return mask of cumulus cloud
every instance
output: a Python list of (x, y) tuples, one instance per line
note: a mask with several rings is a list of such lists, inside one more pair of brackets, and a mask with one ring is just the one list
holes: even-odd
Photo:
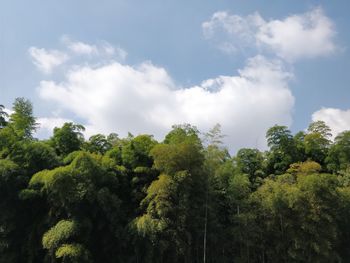
[(47, 50), (43, 48), (31, 47), (30, 47), (28, 51), (32, 59), (32, 61), (37, 68), (44, 73), (47, 74), (51, 73), (54, 68), (66, 62), (69, 58), (69, 57), (66, 53), (56, 50)]
[(66, 118), (54, 117), (41, 117), (36, 119), (36, 122), (39, 124), (36, 132), (36, 136), (43, 138), (47, 138), (48, 136), (52, 135), (54, 127), (62, 127), (64, 123), (69, 122), (74, 122), (71, 120)]
[(64, 118), (56, 117), (41, 117), (36, 120), (39, 125), (39, 128), (51, 132), (55, 127), (59, 127), (63, 126), (64, 123), (68, 122), (72, 122), (72, 120)]
[(247, 16), (232, 15), (227, 12), (217, 12), (213, 14), (210, 20), (203, 23), (202, 26), (204, 36), (209, 39), (213, 39), (218, 46), (225, 51), (235, 51), (244, 48), (248, 46), (268, 50), (272, 52), (281, 58), (289, 62), (293, 62), (300, 59), (306, 58), (310, 58), (327, 55), (336, 51), (337, 47), (335, 43), (335, 39), (336, 33), (334, 24), (330, 18), (326, 16), (321, 8), (316, 8), (308, 12), (289, 16), (282, 20), (276, 19), (267, 21), (257, 12)]
[(344, 110), (333, 108), (323, 108), (313, 113), (312, 118), (313, 121), (321, 120), (325, 122), (332, 130), (333, 135), (334, 137), (341, 132), (346, 130), (350, 130), (350, 109), (346, 110)]
[(208, 130), (217, 123), (222, 124), (223, 133), (227, 135), (226, 142), (232, 151), (242, 147), (266, 147), (265, 134), (267, 129), (277, 123), (285, 125), (291, 125), (291, 113), (294, 103), (294, 99), (288, 87), (288, 80), (293, 76), (286, 71), (278, 60), (268, 60), (260, 55), (248, 60), (246, 67), (240, 70), (236, 76), (221, 76), (203, 81), (200, 85), (184, 88), (176, 85), (165, 69), (156, 66), (150, 63), (144, 63), (138, 66), (123, 65), (115, 61), (101, 66), (93, 67), (88, 66), (76, 67), (67, 72), (65, 80), (61, 82), (49, 81), (42, 81), (38, 89), (41, 98), (58, 103), (63, 108), (70, 111), (80, 118), (86, 120), (85, 124), (90, 131), (103, 133), (116, 132), (124, 137), (129, 131), (135, 134), (142, 133), (154, 134), (159, 140), (163, 137), (173, 124), (188, 123), (195, 125), (202, 131)]
[(71, 42), (68, 47), (69, 49), (78, 54), (97, 54), (98, 52), (97, 47), (93, 45), (89, 45), (85, 43), (81, 42)]
[(213, 14), (210, 20), (202, 23), (202, 27), (203, 33), (205, 38), (213, 40), (215, 44), (223, 51), (227, 53), (233, 53), (238, 51), (242, 51), (249, 46), (255, 45), (256, 41), (256, 37), (257, 29), (261, 26), (266, 23), (260, 15), (260, 14), (256, 12), (248, 16), (244, 17), (237, 15), (232, 15), (225, 11), (221, 11)]
[(71, 38), (67, 36), (63, 36), (61, 39), (62, 41), (70, 51), (74, 54), (78, 55), (101, 56), (113, 56), (117, 59), (121, 60), (125, 60), (127, 53), (126, 51), (119, 47), (115, 47), (108, 42), (106, 41), (101, 41), (98, 45), (85, 43), (80, 41), (75, 41), (71, 39)]
[[(64, 45), (64, 48), (62, 50), (58, 50), (54, 49), (48, 50), (44, 48), (30, 47), (28, 51), (34, 65), (43, 73), (48, 74), (52, 73), (55, 68), (65, 63), (68, 69), (72, 64), (80, 64), (84, 58), (85, 62), (94, 63), (98, 63), (105, 62), (110, 60), (125, 61), (128, 54), (125, 50), (119, 47), (113, 45), (106, 41), (102, 40), (97, 43), (99, 44), (90, 44), (80, 41), (75, 41), (65, 35), (61, 37), (61, 41)], [(69, 59), (69, 63), (66, 63), (68, 61)]]
[(334, 41), (335, 34), (336, 34), (333, 23), (324, 13), (320, 7), (311, 11), (301, 15), (293, 15), (283, 20), (273, 20), (267, 23), (260, 28), (257, 34), (257, 41), (269, 47), (276, 52), (278, 56), (290, 61), (296, 60), (302, 58), (314, 57), (326, 55), (333, 53), (336, 49)]

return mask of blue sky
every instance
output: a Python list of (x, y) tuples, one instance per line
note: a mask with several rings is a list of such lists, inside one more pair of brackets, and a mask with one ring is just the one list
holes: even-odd
[(217, 122), (221, 123), (224, 133), (228, 135), (227, 143), (232, 150), (241, 147), (255, 147), (264, 148), (265, 142), (263, 138), (266, 128), (276, 123), (287, 125), (294, 131), (305, 129), (311, 120), (324, 119), (333, 129), (335, 133), (350, 128), (350, 73), (350, 60), (348, 47), (350, 42), (349, 19), (348, 12), (350, 5), (347, 0), (333, 1), (238, 1), (229, 0), (215, 1), (155, 1), (116, 0), (86, 1), (34, 1), (5, 0), (0, 2), (0, 103), (9, 108), (15, 98), (21, 96), (29, 98), (34, 104), (35, 113), (43, 124), (39, 136), (48, 136), (50, 129), (66, 120), (76, 121), (85, 125), (90, 133), (114, 131), (124, 136), (128, 130), (134, 133), (150, 132), (161, 138), (173, 123), (191, 122), (205, 131)]

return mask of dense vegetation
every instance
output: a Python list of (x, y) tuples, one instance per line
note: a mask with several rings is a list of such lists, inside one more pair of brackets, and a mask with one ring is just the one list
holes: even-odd
[(254, 262), (350, 262), (350, 131), (342, 132), (332, 142), (330, 129), (321, 121), (311, 123), (308, 129), (294, 135), (284, 126), (275, 126), (266, 131), (269, 151), (263, 152), (256, 149), (240, 149), (235, 156), (231, 156), (221, 141), (220, 125), (216, 125), (209, 133), (202, 134), (192, 125), (175, 125), (162, 142), (158, 142), (150, 135), (142, 135), (120, 138), (115, 134), (106, 135), (97, 134), (85, 140), (83, 134), (84, 126), (68, 123), (54, 129), (52, 137), (45, 141), (32, 138), (37, 126), (30, 101), (18, 97), (13, 104), (13, 112), (9, 117), (0, 106), (0, 263), (25, 262)]

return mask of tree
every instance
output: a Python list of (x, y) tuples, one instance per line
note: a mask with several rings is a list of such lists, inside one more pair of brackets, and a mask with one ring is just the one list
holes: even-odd
[(111, 147), (118, 145), (121, 141), (121, 140), (118, 135), (119, 134), (114, 133), (110, 133), (107, 137), (107, 142), (111, 145), (113, 146)]
[(262, 153), (257, 149), (250, 149), (244, 148), (239, 150), (236, 156), (235, 160), (238, 168), (241, 174), (242, 173), (248, 175), (251, 182), (257, 186), (259, 185), (259, 183), (265, 175), (264, 172), (264, 159)]
[(114, 172), (103, 165), (101, 156), (92, 154), (85, 152), (80, 152), (69, 165), (56, 168), (52, 170), (44, 170), (37, 173), (30, 179), (28, 190), (44, 197), (48, 205), (47, 218), (41, 219), (49, 222), (49, 229), (45, 230), (46, 234), (42, 233), (44, 248), (48, 249), (47, 256), (52, 259), (55, 258), (63, 258), (78, 257), (74, 262), (86, 262), (84, 261), (79, 261), (82, 255), (84, 259), (88, 258), (95, 262), (114, 262), (116, 259), (123, 263), (123, 229), (122, 225), (125, 215), (121, 205), (121, 201), (118, 195), (120, 191), (118, 176), (118, 172)]
[(343, 187), (339, 188), (340, 199), (338, 211), (338, 220), (337, 224), (339, 227), (339, 231), (337, 252), (344, 261), (345, 263), (350, 257), (350, 252), (348, 248), (348, 244), (350, 243), (350, 186), (350, 170), (347, 170), (341, 177), (345, 177), (342, 183)]
[(65, 156), (74, 151), (80, 150), (82, 146), (84, 141), (84, 137), (82, 133), (85, 129), (84, 126), (78, 124), (74, 124), (70, 122), (69, 123), (65, 123), (61, 128), (54, 128), (53, 135), (50, 139), (50, 142), (49, 142), (56, 151), (58, 155), (60, 155)]
[(303, 175), (298, 176), (298, 180), (297, 185), (300, 192), (299, 198), (294, 202), (295, 212), (298, 216), (297, 224), (294, 229), (293, 234), (295, 237), (295, 244), (301, 244), (292, 248), (292, 252), (296, 260), (304, 260), (307, 262), (330, 262), (339, 257), (336, 249), (338, 244), (339, 228), (337, 224), (337, 219), (341, 204), (341, 198), (338, 189), (339, 183), (335, 175), (313, 173), (315, 174)]
[[(202, 243), (203, 239), (203, 231), (205, 212), (206, 179), (203, 167), (203, 161), (202, 146), (198, 136), (198, 132), (191, 126), (186, 125), (184, 126), (174, 126), (173, 130), (166, 136), (164, 143), (156, 145), (151, 151), (151, 155), (154, 159), (154, 167), (161, 172), (159, 179), (152, 183), (147, 191), (147, 195), (142, 203), (146, 208), (145, 214), (137, 219), (136, 223), (138, 231), (151, 238), (154, 233), (156, 235), (157, 243), (157, 248), (161, 251), (168, 251), (164, 260), (166, 262), (179, 262), (177, 261), (189, 262), (196, 257), (196, 251), (203, 251)], [(169, 240), (172, 240), (173, 248), (169, 247)]]
[(307, 157), (306, 158), (305, 147), (305, 137), (306, 135), (304, 131), (300, 131), (295, 134), (293, 138), (296, 149), (296, 160), (294, 161), (303, 162), (301, 161), (306, 161)]
[(330, 137), (331, 137), (330, 128), (322, 121), (317, 121), (310, 124), (308, 128), (308, 132), (305, 136), (304, 140), (305, 150), (306, 156), (312, 160), (317, 162), (323, 165), (328, 152), (328, 150), (331, 144)]
[(185, 125), (183, 126), (173, 126), (173, 130), (169, 132), (166, 136), (163, 144), (158, 144), (151, 150), (150, 154), (154, 159), (154, 165), (156, 169), (167, 174), (173, 174), (179, 171), (183, 171), (185, 170), (191, 173), (196, 173), (203, 163), (204, 159), (203, 152), (202, 154), (203, 147), (199, 138), (197, 129), (189, 125)]
[(8, 116), (7, 112), (4, 111), (5, 107), (2, 105), (0, 105), (0, 129), (4, 128), (7, 124), (7, 120)]
[(255, 228), (260, 237), (255, 240), (251, 240), (253, 244), (251, 248), (250, 254), (258, 257), (257, 262), (332, 262), (337, 261), (338, 255), (336, 250), (337, 248), (339, 231), (337, 223), (338, 213), (341, 202), (338, 188), (338, 182), (336, 176), (328, 174), (321, 174), (315, 172), (306, 174), (304, 173), (293, 175), (287, 174), (279, 176), (276, 180), (268, 179), (256, 192), (252, 194), (252, 204), (256, 217), (250, 228)]
[[(220, 125), (216, 125), (203, 136), (192, 124), (175, 125), (160, 144), (150, 135), (129, 136), (120, 139), (116, 134), (107, 135), (97, 134), (85, 141), (83, 135), (84, 127), (71, 123), (55, 128), (53, 136), (48, 140), (33, 139), (35, 119), (32, 115), (30, 102), (19, 98), (15, 103), (18, 107), (7, 124), (0, 127), (0, 263), (32, 262), (75, 262), (128, 262), (183, 263), (216, 262), (220, 263), (237, 262), (348, 262), (350, 257), (349, 247), (350, 239), (350, 131), (341, 132), (332, 143), (329, 127), (322, 121), (311, 123), (307, 132), (298, 132), (294, 136), (286, 126), (274, 126), (267, 131), (267, 140), (270, 150), (262, 152), (257, 149), (242, 148), (232, 157), (223, 143)], [(0, 105), (0, 116), (5, 118)], [(323, 173), (326, 169), (334, 174)]]
[(335, 173), (340, 171), (341, 170), (345, 170), (349, 165), (350, 167), (350, 131), (345, 131), (341, 133), (335, 138), (334, 144), (331, 145), (326, 159), (327, 167), (329, 170)]
[(32, 105), (30, 101), (23, 98), (16, 98), (14, 103), (13, 104), (13, 111), (14, 111), (10, 116), (10, 123), (11, 127), (17, 135), (19, 138), (30, 139), (32, 138), (33, 131), (34, 133), (38, 126), (38, 125), (34, 116), (33, 115), (33, 109)]
[(1, 211), (0, 216), (0, 263), (11, 262), (19, 262), (23, 256), (18, 250), (23, 248), (25, 243), (24, 239), (21, 235), (22, 228), (19, 221), (21, 216), (21, 205), (18, 196), (19, 190), (25, 187), (26, 179), (23, 175), (20, 167), (10, 160), (0, 159), (0, 207)]
[(290, 130), (285, 126), (280, 126), (276, 125), (269, 129), (266, 135), (269, 148), (270, 146), (270, 151), (268, 154), (268, 162), (267, 166), (269, 173), (281, 174), (285, 172), (291, 163), (295, 162), (297, 158), (296, 157), (296, 147), (292, 136)]
[(153, 163), (153, 160), (150, 153), (153, 148), (157, 143), (153, 138), (153, 136), (147, 135), (140, 135), (133, 138), (125, 144), (122, 148), (122, 152), (121, 152), (123, 163), (125, 167), (133, 169), (137, 167), (151, 167)]
[(105, 153), (112, 148), (112, 145), (104, 135), (100, 134), (96, 134), (96, 135), (91, 136), (87, 142), (85, 143), (84, 148), (88, 151), (94, 153), (98, 153), (103, 154)]
[(22, 166), (27, 172), (30, 176), (42, 170), (47, 169), (52, 169), (56, 167), (60, 164), (59, 160), (53, 148), (46, 144), (42, 142), (31, 142), (26, 144), (24, 148), (23, 160), (22, 161)]
[(205, 132), (204, 139), (205, 143), (209, 144), (207, 145), (212, 145), (219, 146), (223, 144), (222, 139), (226, 136), (221, 133), (221, 126), (218, 122), (213, 128), (206, 133)]
[(332, 137), (332, 135), (330, 127), (326, 125), (327, 124), (323, 121), (320, 121), (320, 120), (311, 123), (308, 128), (308, 133), (319, 133), (323, 138), (327, 138), (328, 139)]
[(225, 136), (221, 134), (221, 125), (217, 124), (207, 133), (206, 133), (204, 137), (204, 141), (207, 145), (204, 151), (205, 162), (205, 166), (207, 170), (210, 175), (214, 175), (219, 166), (223, 164), (224, 162), (230, 158), (230, 156), (228, 150), (223, 145), (222, 138), (226, 137)]
[(180, 194), (180, 185), (187, 176), (172, 177), (168, 175), (162, 174), (159, 178), (152, 183), (148, 189), (146, 198), (142, 201), (142, 205), (146, 207), (146, 212), (135, 220), (137, 230), (141, 235), (150, 239), (156, 246), (156, 250), (157, 252), (153, 260), (156, 262), (176, 262), (179, 257), (185, 257), (186, 241), (182, 239), (186, 236), (185, 230), (186, 218), (186, 211), (182, 211), (183, 207), (178, 206), (182, 202), (188, 202), (188, 200), (184, 200), (186, 197)]
[(0, 158), (4, 158), (8, 157), (11, 153), (15, 151), (15, 149), (19, 147), (19, 145), (17, 144), (21, 143), (21, 142), (13, 131), (13, 130), (9, 125), (1, 129), (0, 130)]
[(174, 125), (172, 126), (172, 130), (167, 134), (164, 140), (165, 145), (166, 144), (173, 144), (180, 143), (184, 141), (190, 141), (195, 144), (202, 146), (201, 140), (200, 140), (199, 136), (199, 132), (197, 128), (196, 127), (189, 124), (183, 124), (181, 125)]
[(291, 164), (289, 170), (288, 168), (287, 172), (295, 175), (298, 174), (302, 174), (306, 175), (310, 174), (319, 173), (322, 169), (321, 165), (316, 162), (308, 160), (308, 161), (296, 163)]
[(206, 192), (205, 197), (205, 209), (203, 245), (203, 262), (209, 261), (213, 259), (213, 255), (216, 255), (217, 248), (225, 246), (224, 243), (216, 239), (216, 235), (221, 235), (222, 239), (220, 240), (224, 240), (225, 232), (222, 222), (221, 206), (216, 203), (222, 198), (223, 185), (221, 178), (218, 178), (218, 169), (231, 159), (228, 150), (223, 145), (222, 139), (226, 136), (221, 134), (221, 126), (217, 123), (211, 130), (204, 135), (204, 142), (206, 146), (204, 149), (204, 173), (206, 176), (204, 177), (205, 189)]

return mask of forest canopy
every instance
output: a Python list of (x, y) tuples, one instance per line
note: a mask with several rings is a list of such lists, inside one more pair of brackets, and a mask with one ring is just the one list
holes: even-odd
[(0, 263), (35, 262), (194, 262), (350, 262), (350, 131), (343, 131), (332, 140), (332, 131), (323, 121), (312, 122), (306, 130), (293, 134), (287, 127), (276, 125), (266, 131), (267, 151), (244, 148), (232, 156), (224, 144), (219, 123), (204, 134), (190, 124), (174, 125), (163, 141), (158, 141), (150, 134), (132, 135), (122, 138), (114, 133), (107, 135), (97, 134), (85, 139), (83, 126), (75, 123), (66, 123), (61, 127), (54, 128), (52, 135), (48, 140), (38, 140), (34, 135), (38, 127), (31, 102), (23, 98), (17, 98), (13, 104), (13, 112), (9, 116), (0, 104)]

